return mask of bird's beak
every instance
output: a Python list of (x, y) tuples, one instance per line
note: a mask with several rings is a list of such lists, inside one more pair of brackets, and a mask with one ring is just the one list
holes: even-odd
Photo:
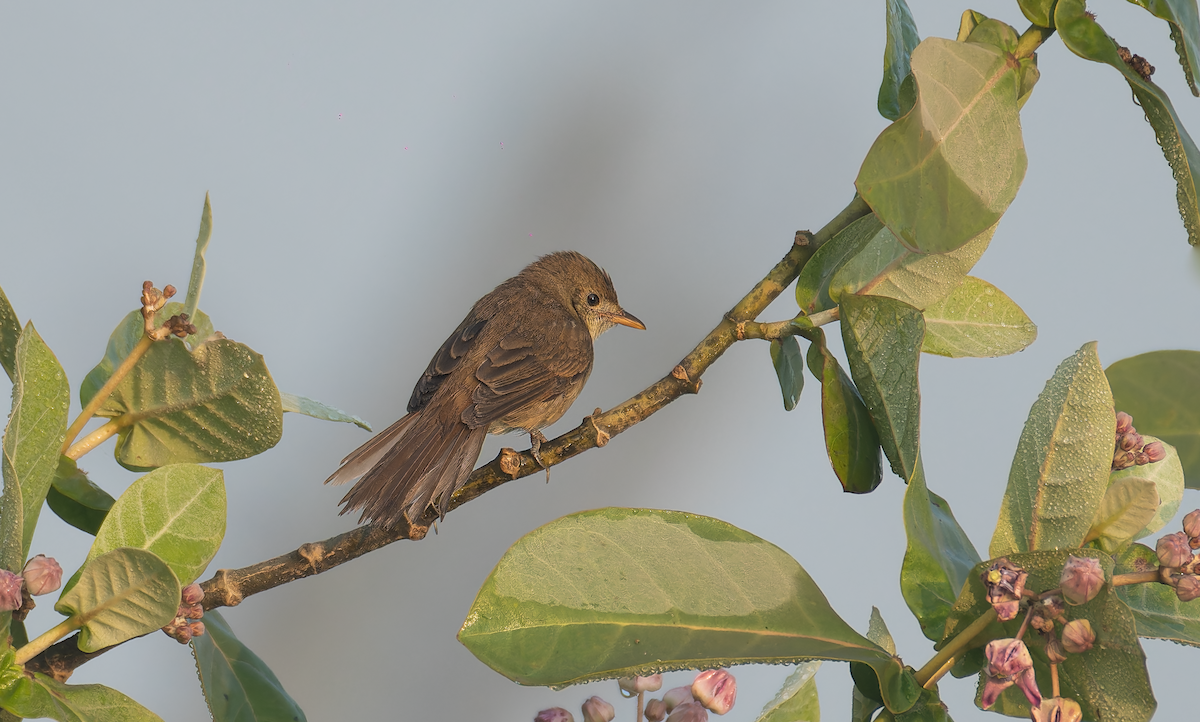
[(608, 314), (611, 319), (614, 323), (626, 326), (640, 330), (646, 330), (645, 324), (631, 314), (622, 309), (619, 313)]

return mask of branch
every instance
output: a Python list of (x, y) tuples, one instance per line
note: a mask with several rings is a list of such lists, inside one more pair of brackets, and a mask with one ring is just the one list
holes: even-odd
[[(800, 231), (788, 252), (687, 356), (667, 376), (608, 412), (597, 411), (572, 430), (541, 445), (540, 454), (546, 467), (556, 465), (589, 449), (605, 445), (609, 439), (637, 424), (684, 394), (698, 393), (702, 375), (738, 338), (738, 326), (754, 319), (795, 280), (802, 268), (818, 248), (851, 223), (872, 211), (857, 194), (845, 209), (816, 234)], [(247, 597), (330, 569), (401, 539), (422, 539), (437, 516), (429, 509), (418, 525), (403, 521), (390, 528), (373, 525), (363, 526), (323, 541), (307, 543), (286, 554), (239, 569), (219, 569), (213, 577), (201, 583), (205, 595), (202, 606), (206, 609), (237, 605)], [(493, 461), (475, 470), (450, 500), (450, 511), (507, 482), (544, 470), (529, 453), (503, 449)], [(96, 654), (86, 655), (74, 647), (75, 637), (59, 643), (31, 661), (26, 668), (63, 678)]]

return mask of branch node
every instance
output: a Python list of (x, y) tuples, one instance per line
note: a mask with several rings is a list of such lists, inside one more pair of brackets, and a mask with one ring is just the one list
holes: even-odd
[(301, 558), (307, 562), (314, 573), (318, 573), (320, 569), (320, 564), (325, 554), (324, 545), (320, 542), (304, 543), (298, 548), (297, 552)]
[(681, 364), (677, 364), (673, 369), (670, 375), (675, 378), (686, 382), (690, 382), (690, 378), (687, 372)]
[[(205, 601), (208, 601), (209, 594), (214, 591), (220, 592), (213, 597), (219, 597), (224, 606), (234, 607), (241, 603), (243, 596), (240, 591), (237, 584), (230, 581), (230, 569), (218, 569), (212, 580), (211, 589), (205, 588)], [(222, 605), (214, 604), (206, 607), (210, 609)]]
[(797, 246), (805, 247), (810, 245), (812, 240), (812, 235), (811, 231), (805, 230), (798, 230), (795, 234), (794, 245)]
[(736, 322), (736, 337), (738, 341), (745, 340), (745, 332), (746, 320)]
[[(596, 421), (595, 415), (586, 417), (591, 423), (596, 432), (596, 446), (601, 447), (605, 446), (611, 438), (610, 434), (599, 426)], [(597, 415), (602, 411), (597, 408), (595, 414)]]
[(501, 449), (498, 457), (501, 470), (515, 480), (519, 475), (522, 463), (521, 455), (513, 449), (505, 447)]

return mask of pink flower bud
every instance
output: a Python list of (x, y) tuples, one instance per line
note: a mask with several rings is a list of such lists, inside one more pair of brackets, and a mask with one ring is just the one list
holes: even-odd
[(695, 701), (690, 686), (675, 687), (664, 694), (663, 699), (667, 712), (672, 712), (679, 705)]
[(533, 722), (574, 722), (574, 716), (567, 710), (560, 707), (555, 707), (540, 711), (535, 718)]
[(981, 701), (984, 710), (990, 708), (1003, 690), (1015, 683), (1025, 694), (1031, 705), (1036, 707), (1041, 704), (1042, 698), (1035, 681), (1032, 666), (1032, 660), (1024, 643), (1016, 639), (995, 639), (985, 647), (985, 655), (988, 661), (986, 679)]
[(1082, 712), (1078, 703), (1068, 698), (1055, 697), (1055, 698), (1043, 700), (1040, 706), (1034, 707), (1031, 711), (1031, 719), (1035, 722), (1082, 722)]
[(734, 706), (736, 695), (736, 680), (729, 672), (723, 669), (704, 671), (697, 675), (692, 685), (691, 690), (693, 697), (705, 707), (719, 715), (724, 715)]
[(1190, 538), (1200, 537), (1200, 508), (1189, 513), (1184, 517), (1183, 524), (1184, 533)]
[(644, 692), (653, 692), (661, 689), (662, 683), (662, 674), (657, 674), (646, 677), (625, 677), (618, 679), (619, 688), (626, 692), (635, 695)]
[(1123, 451), (1133, 451), (1142, 448), (1145, 443), (1141, 435), (1133, 431), (1122, 436), (1118, 441), (1119, 448)]
[(20, 609), (22, 605), (22, 588), (23, 580), (21, 576), (0, 568), (0, 611), (14, 611)]
[(192, 637), (201, 636), (205, 633), (205, 626), (203, 622), (199, 621), (193, 621), (188, 624), (188, 628), (190, 631)]
[(1010, 602), (996, 602), (992, 604), (1000, 621), (1009, 621), (1016, 618), (1020, 609), (1020, 601), (1012, 601)]
[(592, 696), (582, 704), (582, 711), (584, 722), (611, 722), (615, 716), (615, 711), (613, 706), (598, 696)]
[(661, 700), (656, 698), (648, 701), (645, 706), (644, 715), (647, 722), (662, 722), (667, 716), (667, 711), (665, 703)]
[(679, 704), (675, 708), (665, 722), (707, 722), (708, 718), (708, 710), (697, 701), (692, 701)]
[(1159, 539), (1156, 545), (1157, 556), (1161, 566), (1175, 568), (1182, 566), (1191, 560), (1191, 550), (1188, 536), (1183, 532), (1166, 535)]
[(27, 589), (32, 596), (38, 596), (56, 591), (61, 586), (62, 568), (53, 558), (38, 554), (30, 559), (25, 565), (22, 575)]
[(202, 589), (198, 583), (192, 583), (183, 588), (181, 594), (181, 600), (183, 605), (194, 605), (199, 604), (203, 601), (204, 593)]
[(1145, 445), (1142, 451), (1145, 455), (1147, 459), (1147, 463), (1154, 463), (1163, 460), (1166, 456), (1165, 448), (1162, 442), (1156, 441)]
[(1067, 652), (1075, 654), (1082, 653), (1092, 648), (1096, 638), (1089, 621), (1085, 619), (1076, 619), (1066, 624), (1062, 633), (1062, 644)]
[(1052, 664), (1060, 664), (1066, 660), (1066, 651), (1062, 642), (1057, 639), (1051, 639), (1046, 643), (1045, 652), (1048, 659)]
[(1182, 601), (1187, 602), (1192, 601), (1200, 597), (1200, 578), (1191, 575), (1180, 578), (1175, 588), (1176, 595)]
[(1116, 433), (1119, 435), (1123, 435), (1129, 432), (1133, 429), (1133, 417), (1124, 412), (1116, 412)]
[(1068, 557), (1061, 574), (1060, 581), (1063, 597), (1068, 603), (1076, 605), (1084, 604), (1092, 599), (1099, 593), (1105, 582), (1103, 570), (1097, 559), (1072, 556)]

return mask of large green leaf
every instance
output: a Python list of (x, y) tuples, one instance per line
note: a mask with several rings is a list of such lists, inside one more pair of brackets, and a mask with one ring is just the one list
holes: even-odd
[[(1181, 503), (1184, 489), (1184, 474), (1175, 448), (1164, 442), (1165, 456), (1161, 461), (1146, 465), (1136, 466), (1110, 473), (1110, 486), (1124, 478), (1140, 478), (1148, 480), (1155, 485), (1160, 502), (1158, 509), (1144, 527), (1132, 536), (1134, 540), (1144, 538), (1162, 529), (1175, 515)], [(1143, 439), (1148, 443), (1160, 441), (1153, 436), (1143, 435)]]
[(1037, 328), (1020, 307), (1001, 291), (988, 282), (967, 275), (962, 283), (944, 299), (924, 308), (925, 330), (922, 352), (951, 357), (993, 357), (1007, 355), (1023, 350), (1037, 338)]
[[(893, 638), (877, 608), (873, 606), (866, 635), (868, 639), (878, 645), (891, 654), (896, 654), (896, 646)], [(856, 685), (852, 685), (852, 697), (851, 718), (852, 722), (869, 722), (873, 714), (883, 706), (880, 702), (863, 694)]]
[(906, 246), (921, 252), (945, 252), (958, 248), (997, 222), (1015, 196), (1027, 166), (1018, 113), (1020, 86), (1020, 63), (996, 47), (981, 43), (959, 43), (939, 38), (926, 38), (912, 53), (911, 66), (918, 90), (915, 108), (883, 131), (866, 156), (855, 184), (872, 209)]
[(1022, 12), (1029, 21), (1042, 27), (1054, 27), (1052, 14), (1054, 5), (1057, 0), (1017, 0)]
[(56, 610), (71, 618), (73, 626), (81, 629), (78, 645), (82, 651), (93, 652), (161, 628), (175, 618), (180, 602), (181, 586), (168, 564), (154, 554), (141, 549), (121, 548), (106, 553), (86, 563), (75, 586), (64, 592), (55, 606)]
[(294, 412), (323, 420), (347, 423), (351, 423), (367, 431), (372, 431), (371, 427), (367, 422), (360, 418), (323, 403), (307, 397), (281, 392), (280, 395), (282, 410), (286, 412)]
[[(140, 309), (132, 311), (122, 319), (110, 336), (104, 357), (85, 377), (80, 386), (80, 401), (82, 406), (86, 406), (142, 338), (144, 331), (144, 321)], [(201, 311), (197, 311), (189, 320), (197, 329), (197, 334), (189, 336), (185, 339), (193, 349), (214, 333), (210, 318)], [(173, 302), (165, 305), (155, 316), (155, 323), (161, 326), (167, 319), (183, 312), (183, 304)]]
[(819, 660), (799, 664), (786, 680), (777, 695), (765, 705), (756, 722), (820, 722), (820, 710), (817, 686), (815, 680), (815, 674), (821, 664)]
[(918, 460), (917, 469), (906, 490), (903, 507), (907, 544), (900, 577), (901, 592), (909, 608), (917, 619), (926, 637), (936, 642), (944, 636), (946, 619), (959, 594), (970, 570), (981, 561), (969, 539), (954, 517), (947, 502), (927, 489), (922, 463)]
[(244, 345), (225, 339), (209, 340), (190, 352), (180, 339), (169, 339), (155, 343), (99, 410), (98, 415), (115, 419), (120, 428), (115, 453), (118, 462), (130, 469), (143, 470), (182, 462), (207, 463), (249, 458), (274, 446), (282, 436), (282, 409), (280, 395), (260, 355)]
[(560, 685), (660, 671), (754, 663), (790, 663), (813, 658), (865, 662), (878, 674), (885, 702), (895, 711), (909, 708), (920, 689), (900, 661), (853, 630), (833, 610), (820, 590), (801, 566), (785, 552), (758, 537), (716, 519), (671, 511), (609, 508), (569, 515), (527, 534), (507, 551), (481, 588), (458, 637), (478, 658), (508, 678), (528, 685)]
[(1193, 95), (1200, 97), (1200, 91), (1196, 84), (1196, 78), (1200, 73), (1200, 15), (1198, 15), (1196, 0), (1127, 0), (1146, 9), (1157, 17), (1168, 22), (1172, 39), (1175, 43), (1178, 56), (1188, 84)]
[(1055, 10), (1055, 21), (1061, 37), (1068, 48), (1085, 59), (1108, 64), (1120, 71), (1130, 85), (1137, 102), (1141, 107), (1171, 168), (1177, 184), (1177, 204), (1191, 244), (1200, 244), (1200, 179), (1196, 176), (1200, 167), (1200, 151), (1187, 133), (1165, 92), (1152, 82), (1143, 78), (1120, 58), (1117, 44), (1086, 11), (1086, 4), (1081, 0), (1059, 0)]
[(13, 661), (14, 653), (9, 649), (0, 660), (4, 668), (0, 675), (0, 707), (20, 718), (45, 718), (67, 722), (162, 722), (161, 718), (119, 691), (98, 684), (66, 685), (40, 673), (26, 674), (23, 668)]
[(989, 228), (963, 246), (950, 252), (941, 254), (926, 254), (913, 252), (898, 241), (892, 232), (880, 224), (879, 230), (862, 249), (838, 269), (828, 283), (828, 294), (834, 302), (849, 294), (882, 296), (896, 299), (921, 310), (943, 299), (955, 290), (985, 251), (995, 231), (995, 225)]
[(858, 390), (826, 346), (824, 333), (818, 329), (815, 341), (809, 346), (808, 363), (811, 371), (822, 384), (821, 397), (823, 429), (828, 459), (844, 490), (851, 493), (867, 493), (877, 488), (882, 479), (881, 449), (878, 434)]
[[(1117, 596), (1131, 608), (1136, 622), (1138, 636), (1148, 638), (1165, 639), (1181, 644), (1200, 647), (1200, 603), (1180, 601), (1172, 587), (1154, 582), (1125, 585), (1117, 588)], [(1115, 573), (1124, 574), (1151, 571), (1158, 569), (1157, 553), (1143, 544), (1133, 544), (1123, 552), (1116, 565)]]
[(1024, 551), (1078, 547), (1090, 529), (1109, 483), (1116, 424), (1109, 386), (1100, 365), (1095, 342), (1090, 342), (1060, 364), (1031, 409), (1017, 446), (990, 551), (992, 558)]
[(920, 37), (912, 14), (904, 0), (886, 0), (886, 40), (883, 65), (883, 77), (878, 96), (878, 110), (883, 117), (893, 121), (908, 111), (911, 106), (901, 100), (901, 86), (910, 73), (910, 57), (914, 48), (920, 43)]
[(1175, 447), (1185, 476), (1187, 488), (1200, 489), (1200, 351), (1168, 350), (1147, 353), (1121, 360), (1110, 365), (1106, 372), (1111, 387), (1116, 409), (1130, 414), (1139, 433), (1152, 435)]
[(286, 691), (278, 679), (266, 664), (237, 638), (221, 614), (214, 610), (206, 613), (204, 618), (206, 634), (192, 639), (198, 673), (209, 710), (215, 722), (304, 722), (307, 718), (296, 702)]
[(782, 394), (784, 409), (790, 411), (796, 407), (803, 388), (804, 380), (804, 357), (795, 336), (770, 341), (770, 353)]
[[(168, 564), (182, 586), (198, 578), (218, 550), (226, 530), (226, 496), (222, 471), (191, 464), (164, 466), (139, 478), (119, 497), (106, 516), (89, 551), (85, 564), (115, 549), (134, 548), (152, 552)], [(66, 586), (67, 590), (76, 582), (74, 578)]]
[(874, 214), (867, 214), (852, 223), (819, 248), (804, 266), (797, 280), (796, 295), (799, 308), (809, 314), (833, 308), (838, 304), (829, 295), (829, 283), (838, 269), (865, 248), (885, 228)]
[(924, 331), (924, 323), (921, 312), (908, 304), (890, 298), (871, 296), (846, 296), (841, 301), (841, 331), (852, 376), (879, 434), (881, 444), (895, 474), (906, 480), (912, 477), (918, 457), (920, 405), (918, 366)]
[[(1137, 639), (1137, 630), (1131, 610), (1106, 585), (1096, 597), (1083, 605), (1069, 607), (1070, 619), (1087, 619), (1097, 635), (1096, 645), (1082, 654), (1070, 654), (1060, 668), (1061, 696), (1076, 699), (1083, 709), (1084, 719), (1123, 722), (1144, 722), (1152, 715), (1156, 705), (1150, 686), (1143, 653)], [(1107, 578), (1112, 574), (1112, 558), (1095, 549), (1063, 549), (1009, 555), (1009, 560), (1029, 573), (1025, 588), (1036, 593), (1058, 588), (1062, 568), (1068, 556), (1097, 558)], [(939, 647), (989, 609), (981, 577), (989, 562), (982, 562), (968, 574), (966, 584), (947, 622), (947, 637)], [(1044, 653), (1044, 637), (1028, 633), (1024, 638), (1033, 659), (1038, 686), (1045, 693), (1051, 689), (1049, 665)], [(1029, 718), (1029, 705), (1023, 693), (1015, 686), (1002, 693), (993, 710), (1011, 716)], [(1014, 637), (1023, 620), (1023, 615), (1007, 623), (995, 622), (975, 638), (974, 646), (982, 646), (993, 638)]]
[(91, 481), (83, 471), (78, 468), (75, 461), (65, 456), (60, 456), (55, 478), (46, 498), (47, 504), (59, 517), (69, 524), (92, 535), (96, 534), (115, 501), (107, 492)]
[[(2, 537), (0, 541), (0, 566), (18, 572), (28, 553), (41, 508), (53, 480), (66, 428), (70, 391), (63, 368), (30, 322), (24, 328), (17, 343), (15, 356), (16, 376), (12, 393), (12, 410), (4, 436), (2, 471), (6, 489), (5, 502), (16, 502), (19, 498), (19, 511), (5, 503)], [(14, 486), (12, 495), (7, 491), (10, 484)]]
[(1160, 502), (1156, 485), (1152, 482), (1138, 477), (1125, 477), (1111, 484), (1103, 497), (1096, 517), (1086, 538), (1089, 542), (1094, 539), (1100, 548), (1109, 553), (1115, 553), (1129, 544), (1137, 533), (1151, 521), (1159, 510)]
[(21, 326), (17, 316), (2, 288), (0, 288), (0, 365), (12, 381), (16, 378), (16, 347), (21, 331)]

